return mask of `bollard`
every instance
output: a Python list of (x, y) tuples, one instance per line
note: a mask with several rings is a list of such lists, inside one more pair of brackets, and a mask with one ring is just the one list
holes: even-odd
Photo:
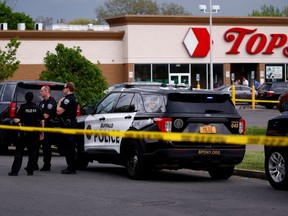
[(255, 108), (255, 87), (253, 84), (252, 89), (252, 104), (251, 109), (254, 110)]
[(232, 101), (235, 107), (236, 103), (235, 92), (235, 86), (233, 83), (232, 88), (232, 93), (231, 91), (232, 97)]

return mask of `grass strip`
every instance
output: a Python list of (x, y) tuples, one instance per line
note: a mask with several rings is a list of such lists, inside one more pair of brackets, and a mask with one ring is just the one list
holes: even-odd
[(264, 151), (246, 151), (244, 158), (242, 162), (236, 166), (236, 169), (238, 169), (253, 170), (258, 171), (265, 171), (264, 166), (264, 160), (265, 156), (264, 155)]
[[(243, 160), (242, 163), (239, 164), (235, 167), (238, 169), (242, 169), (260, 171), (265, 171), (264, 166), (264, 160), (265, 158), (264, 151), (252, 151), (246, 150), (246, 152)], [(266, 128), (253, 126), (251, 127), (247, 127), (245, 133), (245, 135), (264, 135), (265, 137), (266, 132)]]

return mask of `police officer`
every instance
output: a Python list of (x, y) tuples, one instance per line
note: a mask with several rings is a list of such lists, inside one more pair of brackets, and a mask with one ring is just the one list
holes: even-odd
[[(65, 96), (59, 100), (58, 104), (57, 105), (57, 115), (59, 115), (63, 122), (63, 126), (61, 127), (68, 128), (76, 128), (76, 124), (77, 108), (78, 104), (76, 96), (74, 95), (75, 85), (71, 82), (67, 82), (64, 87), (63, 91)], [(66, 134), (64, 136), (64, 146), (65, 156), (68, 167), (60, 172), (63, 174), (76, 174), (76, 153), (74, 139), (74, 135)]]
[[(17, 176), (22, 164), (24, 149), (26, 145), (28, 152), (28, 161), (26, 169), (28, 175), (33, 175), (33, 172), (36, 165), (36, 156), (37, 146), (39, 139), (43, 139), (43, 132), (39, 136), (39, 132), (21, 132), (19, 139), (16, 144), (16, 150), (11, 170), (7, 175), (13, 176)], [(39, 127), (40, 123), (44, 128), (44, 117), (42, 112), (40, 108), (36, 104), (32, 102), (34, 96), (32, 92), (26, 92), (25, 97), (26, 103), (22, 104), (17, 111), (16, 118), (14, 119), (14, 123), (32, 127)]]
[[(56, 115), (57, 102), (55, 100), (51, 95), (51, 90), (49, 86), (43, 86), (40, 91), (40, 94), (43, 99), (42, 100), (39, 105), (44, 115), (45, 123), (45, 127), (52, 127), (54, 126), (53, 121)], [(55, 134), (46, 132), (44, 138), (42, 142), (43, 154), (43, 160), (44, 164), (40, 171), (50, 171), (51, 169), (51, 158), (52, 154), (51, 149), (51, 144), (53, 141), (54, 135)]]

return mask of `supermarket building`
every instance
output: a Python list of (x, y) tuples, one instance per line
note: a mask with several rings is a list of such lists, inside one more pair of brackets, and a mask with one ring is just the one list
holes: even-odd
[[(38, 79), (39, 75), (44, 68), (43, 60), (46, 55), (47, 51), (54, 52), (57, 44), (61, 43), (68, 47), (79, 46), (82, 50), (82, 54), (101, 69), (109, 84), (131, 81), (155, 81), (169, 83), (185, 83), (195, 87), (199, 81), (201, 88), (210, 88), (210, 48), (209, 17), (179, 16), (128, 15), (106, 19), (110, 30), (92, 31), (47, 31), (4, 30), (0, 31), (0, 46), (2, 50), (12, 37), (18, 37), (21, 44), (17, 52), (17, 59), (21, 62), (20, 67), (11, 79)], [(288, 81), (288, 18), (280, 17), (213, 17), (212, 37), (213, 43), (213, 80), (215, 84), (229, 84), (234, 80), (246, 77), (251, 86), (254, 78), (261, 82), (271, 81), (272, 75), (279, 81)]]

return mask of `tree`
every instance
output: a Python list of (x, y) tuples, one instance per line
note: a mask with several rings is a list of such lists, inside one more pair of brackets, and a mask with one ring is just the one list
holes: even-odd
[(273, 6), (273, 5), (268, 6), (264, 4), (265, 5), (261, 6), (261, 10), (260, 11), (256, 10), (253, 10), (251, 15), (249, 13), (249, 16), (266, 16), (280, 17), (284, 16), (287, 17), (288, 15), (288, 7), (284, 7), (282, 11), (278, 8)]
[(191, 14), (187, 11), (185, 11), (184, 7), (180, 6), (176, 4), (172, 3), (166, 4), (168, 3), (163, 3), (161, 7), (160, 8), (161, 14), (166, 15), (189, 15)]
[(93, 20), (95, 21), (89, 19), (83, 18), (79, 18), (81, 19), (75, 19), (68, 22), (67, 23), (67, 24), (80, 25), (95, 24), (97, 24), (97, 21)]
[(88, 60), (81, 54), (82, 50), (78, 47), (68, 48), (62, 44), (58, 44), (55, 49), (56, 54), (52, 53), (48, 51), (44, 59), (46, 70), (42, 71), (40, 75), (40, 80), (56, 81), (61, 82), (66, 82), (70, 81), (74, 83), (76, 87), (75, 92), (81, 106), (94, 104), (105, 95), (105, 91), (108, 87), (106, 80), (102, 73), (98, 67)]
[(6, 51), (0, 49), (0, 81), (2, 81), (13, 76), (14, 72), (19, 68), (20, 60), (19, 62), (16, 58), (16, 54), (17, 50), (21, 43), (16, 40), (18, 39), (12, 38), (9, 43), (5, 46), (6, 50)]
[(10, 30), (16, 30), (17, 28), (18, 23), (25, 23), (26, 25), (26, 29), (29, 30), (33, 30), (34, 28), (34, 23), (32, 18), (27, 15), (23, 13), (16, 12), (12, 12), (11, 8), (7, 6), (5, 2), (0, 2), (0, 23), (7, 23), (9, 31)]
[(186, 15), (190, 13), (186, 11), (185, 11), (183, 7), (172, 3), (168, 4), (162, 4), (162, 6), (157, 4), (157, 2), (152, 0), (109, 0), (104, 2), (104, 5), (96, 9), (96, 14), (97, 20), (101, 23), (105, 23), (105, 19), (112, 16), (120, 16), (128, 14), (153, 14), (174, 15)]
[(2, 2), (6, 3), (6, 5), (13, 9), (17, 3), (19, 1), (17, 0), (5, 0)]
[(51, 17), (45, 17), (39, 16), (41, 17), (36, 18), (35, 23), (42, 23), (43, 25), (43, 29), (45, 29), (48, 27), (46, 26), (51, 26), (53, 23), (53, 18)]

